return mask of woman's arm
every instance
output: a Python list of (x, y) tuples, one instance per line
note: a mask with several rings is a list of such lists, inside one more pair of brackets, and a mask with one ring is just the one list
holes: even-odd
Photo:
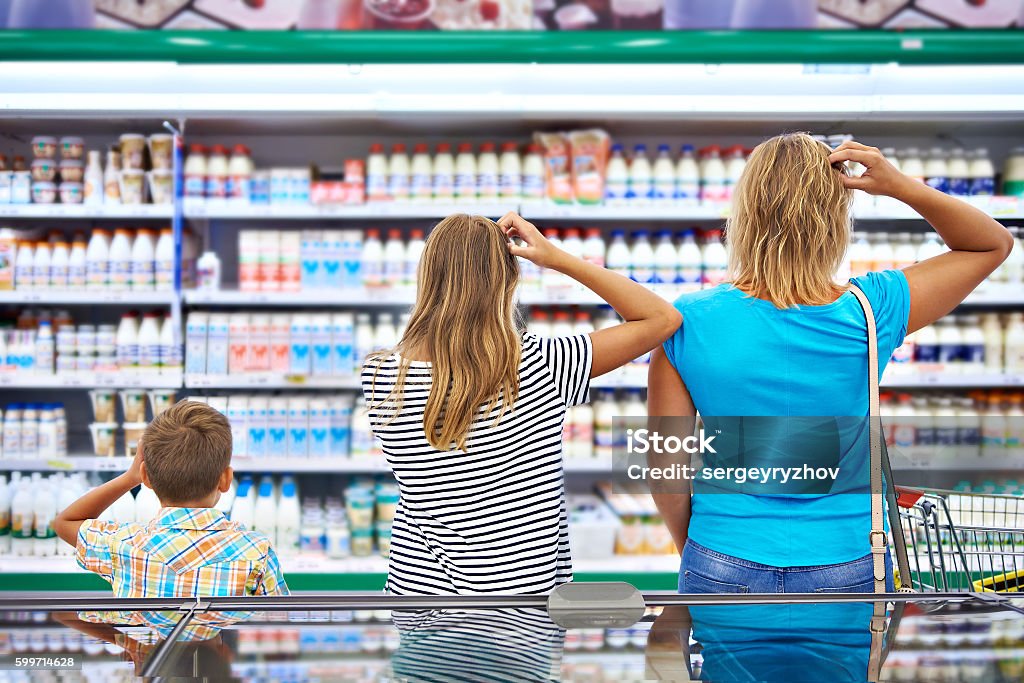
[[(648, 380), (648, 430), (664, 435), (673, 434), (682, 437), (694, 433), (696, 410), (689, 393), (677, 371), (670, 363), (663, 349), (659, 347), (652, 352)], [(690, 514), (690, 487), (687, 482), (650, 478), (649, 483), (653, 500), (674, 540), (678, 549), (681, 553), (687, 539)], [(679, 454), (661, 454), (653, 452), (648, 457), (648, 465), (663, 468), (679, 462)]]
[(510, 237), (519, 237), (524, 242), (522, 246), (509, 242), (509, 250), (515, 255), (526, 259), (540, 266), (556, 270), (581, 283), (613, 307), (626, 322), (616, 326), (591, 333), (593, 352), (591, 377), (597, 377), (626, 364), (662, 343), (677, 330), (682, 318), (671, 304), (641, 285), (609, 270), (590, 264), (559, 249), (546, 240), (536, 227), (514, 212), (509, 212), (497, 222)]
[(830, 162), (857, 161), (867, 169), (860, 177), (842, 176), (845, 186), (877, 195), (887, 195), (906, 203), (923, 217), (943, 239), (951, 251), (916, 264), (905, 269), (911, 300), (907, 333), (915, 331), (941, 318), (958, 305), (1006, 259), (1014, 245), (1013, 237), (1002, 225), (973, 206), (938, 191), (901, 173), (884, 158), (878, 149), (850, 141), (844, 143), (830, 155)]

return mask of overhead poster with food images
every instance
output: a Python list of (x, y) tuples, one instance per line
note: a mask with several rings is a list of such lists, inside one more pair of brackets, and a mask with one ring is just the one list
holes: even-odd
[(535, 30), (654, 30), (867, 29), (1024, 28), (1024, 0), (0, 0), (0, 28), (21, 29), (72, 28), (130, 29), (311, 30)]

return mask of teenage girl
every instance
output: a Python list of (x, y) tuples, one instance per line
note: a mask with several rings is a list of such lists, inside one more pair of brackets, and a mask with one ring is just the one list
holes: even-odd
[[(394, 594), (544, 593), (572, 579), (562, 461), (562, 428), (567, 408), (588, 401), (589, 380), (624, 365), (665, 341), (679, 326), (681, 318), (670, 303), (624, 277), (570, 255), (548, 242), (533, 225), (512, 212), (496, 223), (483, 217), (458, 214), (444, 219), (430, 233), (418, 267), (417, 298), (407, 328), (395, 349), (369, 356), (362, 370), (362, 384), (373, 428), (400, 487), (400, 500), (393, 525), (387, 589)], [(518, 257), (555, 270), (583, 284), (611, 305), (626, 322), (595, 333), (548, 339), (523, 332), (515, 301), (519, 275)]]

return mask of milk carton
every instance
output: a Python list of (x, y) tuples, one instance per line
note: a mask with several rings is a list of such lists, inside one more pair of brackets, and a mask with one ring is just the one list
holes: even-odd
[(287, 444), (286, 449), (288, 457), (295, 457), (304, 458), (308, 456), (309, 430), (309, 400), (305, 397), (293, 397), (288, 399), (287, 430)]
[(247, 430), (246, 440), (247, 444), (247, 457), (266, 457), (268, 446), (268, 399), (263, 396), (252, 396), (248, 398), (246, 422)]
[(249, 354), (249, 315), (245, 313), (231, 313), (229, 320), (229, 348), (228, 371), (232, 373), (242, 373), (247, 370)]
[(331, 455), (331, 437), (330, 433), (331, 419), (329, 401), (322, 399), (314, 399), (309, 402), (308, 413), (308, 457), (313, 458), (325, 458)]
[(336, 230), (327, 230), (322, 233), (321, 245), (320, 286), (327, 289), (339, 289), (343, 287), (343, 270), (342, 265), (344, 238), (345, 232)]
[(207, 374), (227, 374), (229, 369), (230, 316), (226, 314), (211, 314), (208, 321), (206, 370)]
[(341, 259), (342, 263), (341, 280), (341, 286), (345, 288), (358, 288), (362, 286), (361, 260), (363, 249), (363, 233), (358, 230), (347, 230), (341, 232)]
[(301, 234), (301, 290), (323, 288), (325, 277), (322, 258), (323, 246), (323, 232), (315, 230), (304, 230)]
[(227, 398), (226, 415), (230, 424), (232, 435), (232, 456), (244, 456), (248, 454), (247, 442), (248, 432), (248, 397), (244, 395), (234, 395)]
[(291, 316), (287, 314), (272, 314), (270, 320), (270, 370), (275, 373), (288, 373), (291, 366)]
[(282, 397), (269, 398), (267, 416), (267, 434), (268, 438), (266, 452), (267, 457), (285, 457), (288, 453), (289, 403), (289, 399)]
[(330, 431), (329, 438), (329, 456), (334, 457), (349, 457), (350, 453), (349, 447), (353, 406), (354, 399), (351, 394), (337, 396), (330, 401), (329, 410)]
[(331, 374), (335, 376), (352, 376), (355, 372), (354, 339), (354, 317), (352, 313), (336, 313), (331, 316)]
[(203, 374), (207, 373), (207, 343), (209, 314), (201, 312), (189, 312), (186, 322), (186, 373)]
[(332, 318), (330, 314), (317, 314), (311, 316), (311, 371), (314, 376), (329, 376), (332, 372)]
[(290, 334), (290, 355), (289, 372), (294, 375), (309, 375), (312, 369), (311, 356), (311, 337), (312, 329), (310, 316), (306, 314), (294, 314), (291, 319)]

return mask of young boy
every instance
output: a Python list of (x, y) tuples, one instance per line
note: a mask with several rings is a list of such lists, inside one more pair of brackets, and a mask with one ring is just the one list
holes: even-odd
[[(227, 519), (225, 515), (214, 508), (222, 493), (228, 491), (234, 474), (230, 464), (232, 440), (229, 424), (222, 414), (201, 402), (181, 401), (156, 417), (146, 428), (129, 471), (94, 489), (67, 507), (55, 520), (56, 533), (66, 542), (76, 547), (78, 565), (109, 580), (116, 597), (148, 597), (286, 595), (288, 590), (269, 539)], [(119, 498), (140, 483), (154, 490), (162, 506), (156, 518), (145, 524), (117, 524), (96, 519)]]

